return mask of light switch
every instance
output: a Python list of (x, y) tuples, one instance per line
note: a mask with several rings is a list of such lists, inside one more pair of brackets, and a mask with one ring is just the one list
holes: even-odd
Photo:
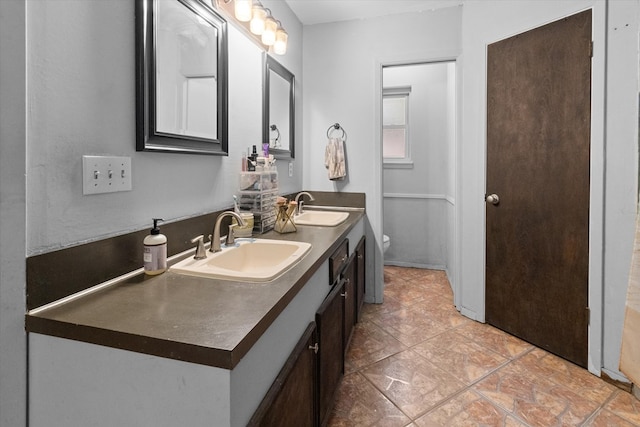
[(132, 190), (131, 169), (131, 157), (105, 156), (99, 156), (85, 155), (83, 158), (83, 194), (86, 195), (103, 193), (107, 193)]

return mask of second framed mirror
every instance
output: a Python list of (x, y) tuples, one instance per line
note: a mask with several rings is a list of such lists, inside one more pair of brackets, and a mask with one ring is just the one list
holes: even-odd
[(269, 141), (269, 153), (278, 158), (294, 158), (295, 154), (295, 76), (281, 64), (265, 52), (263, 56), (263, 141)]

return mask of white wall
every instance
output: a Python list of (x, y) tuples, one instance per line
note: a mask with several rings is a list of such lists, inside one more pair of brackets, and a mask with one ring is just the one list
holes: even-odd
[(450, 92), (449, 78), (453, 78), (455, 85), (455, 75), (449, 75), (450, 62), (439, 62), (386, 67), (383, 70), (383, 87), (410, 87), (409, 104), (409, 131), (411, 167), (396, 167), (405, 165), (385, 164), (383, 170), (383, 189), (384, 199), (383, 232), (391, 237), (391, 246), (384, 256), (385, 265), (399, 265), (425, 268), (448, 269), (449, 218), (448, 201), (451, 171), (456, 164), (450, 162), (450, 150), (455, 144), (455, 136), (449, 115), (456, 113), (447, 107), (450, 103), (455, 105), (455, 93)]
[(603, 371), (615, 378), (619, 375), (619, 363), (624, 317), (624, 309), (634, 241), (638, 186), (638, 78), (639, 72), (638, 39), (640, 27), (640, 0), (618, 1), (609, 1), (607, 37), (607, 87), (605, 148), (606, 160), (604, 211), (605, 222), (604, 269), (603, 348)]
[[(381, 65), (456, 58), (461, 49), (461, 6), (420, 13), (395, 15), (379, 18), (308, 26), (304, 28), (304, 73), (306, 83), (304, 87), (304, 134), (305, 146), (303, 186), (308, 190), (366, 192), (369, 227), (367, 231), (368, 250), (367, 269), (374, 272), (374, 281), (367, 290), (367, 299), (380, 302), (382, 298), (382, 188), (380, 130)], [(341, 123), (348, 135), (346, 146), (348, 177), (344, 182), (333, 182), (328, 180), (323, 160), (327, 128), (335, 122)]]
[[(631, 257), (637, 188), (637, 120), (638, 66), (637, 47), (638, 25), (638, 1), (577, 1), (521, 1), (517, 2), (489, 1), (466, 3), (463, 17), (463, 56), (462, 60), (463, 122), (461, 144), (458, 151), (459, 170), (458, 191), (460, 246), (459, 258), (465, 261), (460, 263), (457, 302), (463, 313), (479, 320), (484, 320), (484, 218), (486, 83), (486, 45), (593, 6), (593, 24), (594, 54), (592, 72), (592, 104), (590, 247), (590, 304), (592, 315), (589, 336), (589, 369), (599, 374), (601, 366), (612, 376), (617, 377), (624, 298)], [(608, 62), (605, 63), (605, 36), (608, 37)], [(605, 21), (607, 5), (609, 9), (609, 23)], [(605, 83), (605, 65), (608, 78)]]

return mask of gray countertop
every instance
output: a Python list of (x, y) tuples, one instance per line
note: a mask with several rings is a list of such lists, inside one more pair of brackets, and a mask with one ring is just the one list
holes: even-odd
[(26, 331), (87, 342), (95, 344), (228, 369), (233, 369), (316, 271), (338, 246), (364, 214), (364, 210), (350, 210), (348, 220), (336, 227), (319, 227), (299, 226), (296, 233), (280, 234), (272, 231), (256, 237), (270, 239), (304, 241), (312, 244), (311, 250), (299, 263), (274, 281), (265, 283), (242, 283), (186, 276), (168, 271), (158, 276), (147, 276), (141, 273), (80, 297), (29, 312), (26, 317)]

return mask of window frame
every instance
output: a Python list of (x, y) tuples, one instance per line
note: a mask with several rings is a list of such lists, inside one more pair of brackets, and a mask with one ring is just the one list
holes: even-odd
[[(381, 119), (382, 123), (382, 133), (381, 137), (382, 141), (383, 163), (384, 168), (413, 168), (413, 162), (411, 156), (410, 122), (409, 118), (411, 86), (401, 86), (399, 87), (389, 87), (383, 88), (382, 96), (383, 102)], [(384, 157), (384, 131), (387, 129), (405, 129), (405, 156), (401, 158), (397, 157)], [(384, 125), (384, 98), (404, 98), (405, 102), (405, 122), (404, 126), (400, 125)]]

